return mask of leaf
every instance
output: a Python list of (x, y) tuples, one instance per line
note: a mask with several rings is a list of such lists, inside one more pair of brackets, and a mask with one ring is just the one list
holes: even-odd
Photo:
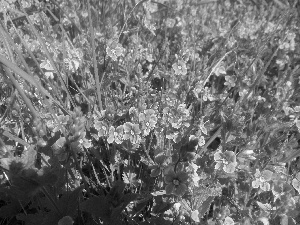
[(127, 193), (129, 194), (125, 194), (122, 199), (123, 205), (123, 209), (131, 202), (136, 200), (137, 199), (139, 195), (134, 193)]
[(106, 196), (99, 196), (95, 197), (92, 197), (89, 199), (85, 201), (80, 204), (80, 208), (81, 210), (89, 213), (97, 217), (99, 217), (103, 220), (105, 221), (109, 221), (111, 213), (110, 206), (110, 204), (105, 197)]
[(271, 205), (267, 203), (265, 204), (262, 203), (258, 201), (256, 202), (261, 209), (265, 211), (269, 211), (273, 209), (272, 208)]
[(155, 200), (155, 207), (154, 205), (153, 210), (152, 212), (156, 214), (159, 214), (163, 213), (168, 210), (172, 208), (174, 204), (175, 203), (164, 202), (162, 198), (162, 196), (158, 196), (154, 198)]
[(157, 167), (151, 170), (151, 172), (150, 176), (152, 177), (156, 177), (160, 175), (161, 171), (160, 167), (157, 166)]
[(173, 224), (173, 222), (169, 220), (165, 220), (163, 217), (159, 217), (157, 218), (152, 222), (155, 222), (150, 224), (153, 225), (151, 224), (155, 225), (159, 225), (157, 224), (162, 225), (169, 225)]
[(10, 201), (12, 201), (6, 205), (2, 206), (1, 205), (0, 212), (0, 218), (9, 218), (14, 216), (19, 212), (21, 208), (20, 203), (17, 199), (12, 198)]
[(26, 225), (39, 225), (44, 224), (44, 216), (46, 216), (42, 213), (38, 213), (36, 214), (26, 214), (28, 215), (22, 214), (18, 214), (16, 217), (17, 221), (18, 220), (24, 221)]
[(215, 197), (216, 196), (209, 196), (202, 204), (199, 208), (198, 210), (199, 212), (199, 218), (202, 218), (209, 209), (211, 204), (213, 201)]
[(81, 193), (83, 189), (83, 186), (80, 186), (73, 191), (64, 193), (62, 197), (59, 199), (58, 204), (60, 211), (63, 215), (73, 216), (76, 212), (79, 200), (80, 196), (81, 198)]
[(296, 175), (296, 177), (292, 180), (292, 184), (295, 189), (300, 193), (300, 173), (299, 171)]
[(300, 181), (296, 178), (295, 177), (292, 181), (292, 184), (295, 189), (300, 193)]

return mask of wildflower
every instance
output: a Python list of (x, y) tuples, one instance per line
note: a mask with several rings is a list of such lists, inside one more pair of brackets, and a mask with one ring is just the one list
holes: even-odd
[(218, 163), (215, 165), (215, 169), (222, 169), (227, 173), (232, 173), (234, 172), (237, 165), (236, 159), (236, 155), (231, 151), (226, 151), (223, 153), (220, 151), (219, 151), (214, 154), (214, 160)]
[(112, 126), (110, 128), (108, 134), (108, 140), (107, 138), (108, 143), (113, 143), (114, 141), (118, 144), (121, 144), (123, 140), (123, 135), (124, 129), (123, 125), (121, 125), (116, 128)]
[(41, 64), (40, 63), (40, 68), (42, 68), (46, 70), (45, 75), (48, 79), (49, 78), (53, 79), (54, 77), (53, 73), (54, 71), (54, 70), (49, 60), (43, 60)]
[(257, 169), (256, 168), (256, 173), (254, 175), (256, 179), (253, 181), (252, 182), (252, 187), (255, 188), (259, 188), (263, 190), (264, 191), (269, 191), (270, 189), (270, 183), (269, 185), (268, 181), (271, 181), (273, 173), (273, 172), (268, 170), (264, 170), (262, 173)]
[(215, 68), (214, 72), (216, 76), (218, 76), (222, 74), (223, 75), (225, 75), (226, 74), (226, 70), (223, 64), (222, 63), (216, 68)]
[(94, 126), (98, 132), (98, 135), (99, 137), (106, 136), (108, 131), (108, 127), (107, 127), (106, 123), (105, 123), (102, 121), (97, 121), (94, 125)]
[(188, 174), (182, 171), (176, 173), (172, 170), (171, 170), (165, 175), (164, 179), (167, 184), (166, 189), (165, 187), (166, 193), (167, 195), (171, 194), (175, 194), (177, 196), (183, 196), (187, 190), (187, 186), (185, 183), (188, 179)]
[(235, 87), (236, 84), (235, 83), (237, 79), (236, 76), (232, 75), (234, 76), (225, 76), (225, 81), (224, 85), (228, 86), (229, 88), (234, 87)]
[(124, 49), (120, 43), (119, 43), (115, 40), (110, 40), (108, 43), (108, 45), (106, 49), (106, 51), (108, 55), (109, 56), (115, 61), (117, 61), (117, 58), (123, 55)]
[(170, 18), (168, 18), (165, 23), (167, 24), (165, 25), (169, 28), (175, 27), (174, 26), (176, 22), (174, 19)]
[(144, 131), (144, 136), (149, 135), (150, 131), (155, 128), (155, 126), (157, 122), (157, 118), (153, 109), (148, 109), (143, 111), (145, 112), (139, 114), (139, 120), (141, 124), (142, 122), (142, 127)]
[(198, 81), (195, 85), (195, 87), (193, 91), (193, 92), (196, 98), (197, 96), (198, 98), (198, 94), (202, 92), (204, 87), (204, 82), (202, 81)]
[(191, 217), (193, 220), (194, 221), (198, 223), (200, 222), (199, 217), (199, 211), (197, 210), (195, 210), (191, 212)]
[(151, 16), (146, 16), (145, 20), (144, 21), (144, 25), (155, 37), (155, 33), (156, 27), (152, 24), (151, 23)]
[(204, 92), (203, 95), (203, 101), (207, 101), (208, 100), (213, 101), (214, 99), (213, 95), (210, 93), (210, 89), (207, 87), (205, 87), (203, 91)]
[(131, 122), (127, 122), (122, 126), (124, 127), (124, 131), (125, 133), (123, 137), (126, 140), (130, 140), (132, 144), (136, 144), (140, 141), (140, 137), (139, 135), (141, 132), (139, 128), (139, 125), (137, 124), (132, 124)]
[(172, 65), (172, 67), (174, 70), (176, 75), (186, 75), (187, 73), (187, 68), (185, 62), (183, 60), (179, 60), (178, 62)]
[(234, 225), (234, 220), (230, 217), (227, 216), (224, 221), (223, 224), (224, 225)]
[(148, 2), (143, 3), (143, 5), (147, 11), (147, 12), (151, 13), (155, 13), (153, 12), (157, 11), (157, 4), (151, 3), (153, 2), (148, 1)]

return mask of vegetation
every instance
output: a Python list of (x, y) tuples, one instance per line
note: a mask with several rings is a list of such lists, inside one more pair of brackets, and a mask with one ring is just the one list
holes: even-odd
[(55, 1), (21, 0), (1, 0), (0, 5), (0, 161), (0, 212), (1, 224), (50, 225), (96, 225), (100, 224), (149, 225), (193, 224), (208, 225), (285, 225), (300, 224), (300, 67), (299, 27), (300, 23), (300, 2), (296, 0), (235, 0), (85, 0), (59, 0)]

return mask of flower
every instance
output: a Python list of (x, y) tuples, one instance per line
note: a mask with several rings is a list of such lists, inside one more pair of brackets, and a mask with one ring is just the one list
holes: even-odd
[(273, 173), (273, 172), (268, 170), (264, 170), (262, 173), (257, 169), (256, 168), (256, 173), (254, 175), (256, 179), (253, 181), (252, 182), (252, 187), (255, 188), (259, 188), (263, 190), (264, 191), (269, 191), (270, 189), (270, 183), (269, 185), (268, 181), (271, 181)]
[(172, 65), (172, 67), (174, 70), (176, 75), (186, 75), (187, 73), (187, 68), (185, 62), (183, 60), (179, 60), (178, 62)]
[(236, 158), (236, 156), (234, 152), (230, 151), (225, 151), (223, 154), (221, 151), (217, 151), (214, 155), (214, 160), (218, 163), (215, 165), (215, 169), (222, 169), (227, 173), (232, 173), (234, 172), (237, 165)]
[(225, 75), (226, 74), (226, 70), (223, 63), (222, 63), (217, 67), (215, 68), (214, 72), (216, 76)]
[(108, 134), (109, 132), (108, 140), (107, 138), (108, 143), (113, 143), (114, 141), (118, 144), (121, 144), (123, 140), (123, 137), (124, 129), (123, 125), (121, 125), (116, 128), (112, 126), (110, 128)]
[(224, 221), (223, 224), (226, 225), (234, 225), (234, 220), (230, 217), (227, 216)]
[(102, 121), (97, 121), (94, 125), (95, 128), (98, 132), (98, 137), (101, 137), (107, 135), (108, 129), (107, 124)]
[(142, 124), (142, 127), (144, 131), (144, 136), (149, 135), (150, 131), (155, 128), (155, 126), (157, 122), (157, 118), (153, 109), (146, 109), (148, 110), (144, 110), (144, 113), (140, 113), (139, 116), (139, 120)]
[(138, 124), (132, 124), (131, 122), (127, 122), (122, 126), (124, 127), (124, 131), (125, 133), (123, 137), (126, 140), (130, 140), (132, 144), (136, 144), (139, 143), (140, 139), (140, 137), (139, 135), (141, 132)]
[(187, 190), (187, 186), (185, 183), (188, 179), (189, 177), (187, 173), (182, 171), (176, 173), (172, 170), (171, 170), (165, 175), (164, 179), (167, 184), (166, 189), (165, 187), (166, 193), (166, 194), (171, 195), (169, 194), (174, 194), (177, 196), (183, 196)]
[(230, 76), (226, 75), (225, 78), (226, 81), (225, 81), (224, 85), (228, 86), (229, 88), (234, 87), (235, 87), (236, 84), (235, 83), (237, 79), (236, 76), (232, 75), (234, 76)]
[(106, 49), (106, 51), (108, 55), (109, 56), (115, 61), (116, 61), (118, 57), (123, 55), (124, 49), (120, 43), (119, 43), (115, 40), (110, 40), (109, 42), (108, 40), (108, 45)]
[(213, 101), (214, 99), (213, 95), (210, 93), (210, 89), (207, 87), (205, 87), (203, 91), (203, 101), (207, 101), (208, 100)]
[(175, 20), (171, 18), (167, 18), (165, 24), (166, 22), (166, 26), (169, 28), (171, 28), (175, 26), (176, 21)]

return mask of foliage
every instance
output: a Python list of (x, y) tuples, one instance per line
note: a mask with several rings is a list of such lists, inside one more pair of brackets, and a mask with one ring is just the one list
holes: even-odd
[(299, 146), (300, 142), (299, 17), (299, 1), (189, 0), (72, 1), (2, 0), (0, 4), (0, 166), (0, 217), (4, 224), (48, 225), (92, 224), (184, 224), (229, 225), (272, 224), (287, 225), (300, 223), (300, 161)]

